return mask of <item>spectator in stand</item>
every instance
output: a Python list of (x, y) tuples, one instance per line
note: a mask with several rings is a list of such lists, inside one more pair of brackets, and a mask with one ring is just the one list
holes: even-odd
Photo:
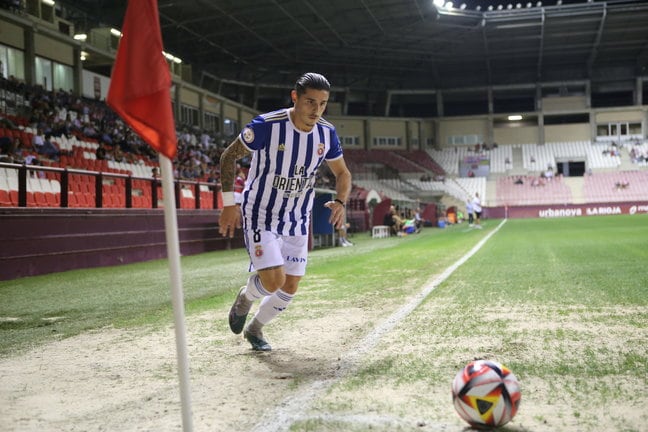
[(220, 178), (220, 175), (219, 166), (215, 165), (211, 165), (207, 175), (207, 182), (211, 183), (215, 183), (219, 182)]
[(13, 140), (9, 137), (0, 137), (0, 141), (3, 143), (0, 146), (0, 162), (13, 163), (22, 163), (24, 162), (22, 154), (22, 144), (21, 139), (15, 136)]
[[(94, 138), (108, 147), (104, 150), (99, 150), (99, 158), (105, 150), (107, 160), (114, 159), (125, 162), (134, 163), (156, 162), (158, 157), (154, 150), (143, 142), (124, 122), (101, 101), (72, 96), (71, 93), (61, 90), (49, 91), (40, 86), (28, 86), (12, 77), (3, 82), (7, 89), (25, 94), (25, 101), (30, 111), (24, 114), (31, 128), (39, 130), (33, 143), (34, 148), (44, 159), (48, 156), (55, 158), (61, 153), (54, 142), (47, 143), (47, 137), (64, 135), (68, 137), (75, 136), (81, 140), (88, 138)], [(181, 171), (186, 171), (188, 178), (218, 181), (220, 176), (219, 161), (223, 148), (214, 144), (212, 138), (189, 125), (178, 129), (184, 132), (178, 134), (186, 137), (186, 142), (179, 143), (179, 154), (192, 158), (190, 162), (180, 157), (176, 160), (174, 169), (181, 167)], [(0, 119), (8, 128), (16, 129), (18, 125), (8, 124), (10, 120)], [(110, 146), (122, 148), (113, 153)], [(218, 142), (225, 142), (218, 135)], [(21, 155), (14, 159), (22, 161)], [(10, 146), (8, 141), (4, 147)]]
[(200, 139), (200, 143), (201, 147), (204, 151), (208, 151), (212, 143), (212, 139), (207, 132), (208, 131), (205, 131), (201, 134)]
[(105, 145), (101, 142), (96, 150), (95, 155), (96, 153), (96, 159), (99, 160), (105, 160), (107, 156), (107, 151)]
[(615, 186), (617, 190), (624, 189), (628, 188), (630, 184), (628, 180), (626, 179), (618, 181), (615, 184)]
[(60, 152), (57, 146), (51, 141), (51, 137), (44, 135), (42, 130), (39, 129), (33, 137), (32, 142), (34, 149), (38, 154), (43, 155), (50, 159), (58, 160)]
[(42, 128), (38, 128), (35, 134), (33, 135), (32, 140), (32, 144), (33, 148), (37, 151), (44, 146), (45, 138)]
[(0, 139), (0, 155), (8, 156), (11, 152), (12, 154), (13, 140), (8, 136), (1, 136)]
[(551, 181), (552, 180), (554, 176), (554, 172), (551, 166), (549, 166), (546, 171), (545, 170), (544, 177), (549, 181)]
[(112, 158), (115, 162), (125, 162), (125, 159), (124, 154), (120, 146), (116, 145), (113, 149)]

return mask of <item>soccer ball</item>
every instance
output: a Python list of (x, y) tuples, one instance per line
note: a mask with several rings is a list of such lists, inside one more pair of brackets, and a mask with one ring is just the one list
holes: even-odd
[(518, 381), (515, 375), (506, 367), (496, 361), (486, 360), (474, 360), (457, 373), (452, 384), (452, 395), (455, 408), (460, 417), (473, 427), (482, 429), (499, 427), (507, 423), (516, 415), (521, 399), (521, 395)]

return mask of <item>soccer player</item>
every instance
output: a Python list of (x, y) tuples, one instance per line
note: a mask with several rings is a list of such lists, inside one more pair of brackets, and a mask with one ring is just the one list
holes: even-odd
[(474, 218), (473, 211), (474, 213), (473, 206), (473, 205), (471, 197), (469, 196), (466, 201), (466, 212), (468, 216), (469, 227), (473, 227)]
[[(342, 149), (334, 126), (322, 117), (330, 96), (330, 84), (324, 76), (316, 73), (304, 73), (296, 82), (290, 94), (294, 106), (257, 116), (241, 131), (239, 135), (225, 150), (221, 157), (221, 180), (224, 206), (219, 221), (220, 235), (232, 237), (236, 228), (242, 227), (253, 273), (239, 292), (229, 314), (229, 326), (236, 335), (242, 333), (255, 351), (270, 351), (271, 347), (263, 335), (262, 328), (286, 308), (297, 291), (300, 280), (304, 275), (307, 261), (308, 237), (317, 167), (325, 160), (336, 178), (336, 198), (324, 205), (330, 209), (330, 221), (337, 230), (344, 226), (346, 215), (345, 204), (351, 190), (351, 175), (343, 158)], [(251, 154), (251, 161), (240, 207), (236, 205), (233, 192), (236, 161)], [(260, 305), (254, 317), (246, 327), (246, 319), (254, 301), (260, 299)]]
[(480, 221), (481, 221), (482, 208), (481, 204), (481, 200), (479, 196), (479, 193), (475, 193), (475, 197), (473, 198), (472, 205), (475, 217), (475, 222), (474, 227), (480, 229), (482, 228)]

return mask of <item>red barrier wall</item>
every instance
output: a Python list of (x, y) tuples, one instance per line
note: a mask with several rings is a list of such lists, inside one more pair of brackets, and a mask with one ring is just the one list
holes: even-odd
[[(0, 280), (5, 280), (75, 269), (115, 265), (163, 258), (167, 257), (163, 210), (123, 209), (90, 209), (82, 211), (71, 209), (12, 208), (0, 212)], [(181, 255), (190, 255), (208, 251), (242, 247), (243, 239), (240, 230), (234, 239), (224, 239), (217, 231), (219, 210), (177, 210), (177, 216)]]
[(509, 207), (490, 207), (484, 208), (484, 216), (488, 218), (542, 218), (573, 217), (592, 216), (607, 215), (648, 213), (648, 201), (639, 201), (639, 202), (578, 204), (570, 205), (548, 205)]

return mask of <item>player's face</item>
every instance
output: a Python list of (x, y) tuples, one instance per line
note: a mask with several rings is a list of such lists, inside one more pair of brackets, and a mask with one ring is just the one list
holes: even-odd
[(310, 131), (315, 125), (322, 115), (326, 108), (329, 96), (329, 92), (324, 90), (306, 89), (305, 93), (299, 96), (295, 90), (291, 91), (291, 95), (294, 105), (293, 111), (294, 115), (292, 119), (296, 127), (305, 131)]

